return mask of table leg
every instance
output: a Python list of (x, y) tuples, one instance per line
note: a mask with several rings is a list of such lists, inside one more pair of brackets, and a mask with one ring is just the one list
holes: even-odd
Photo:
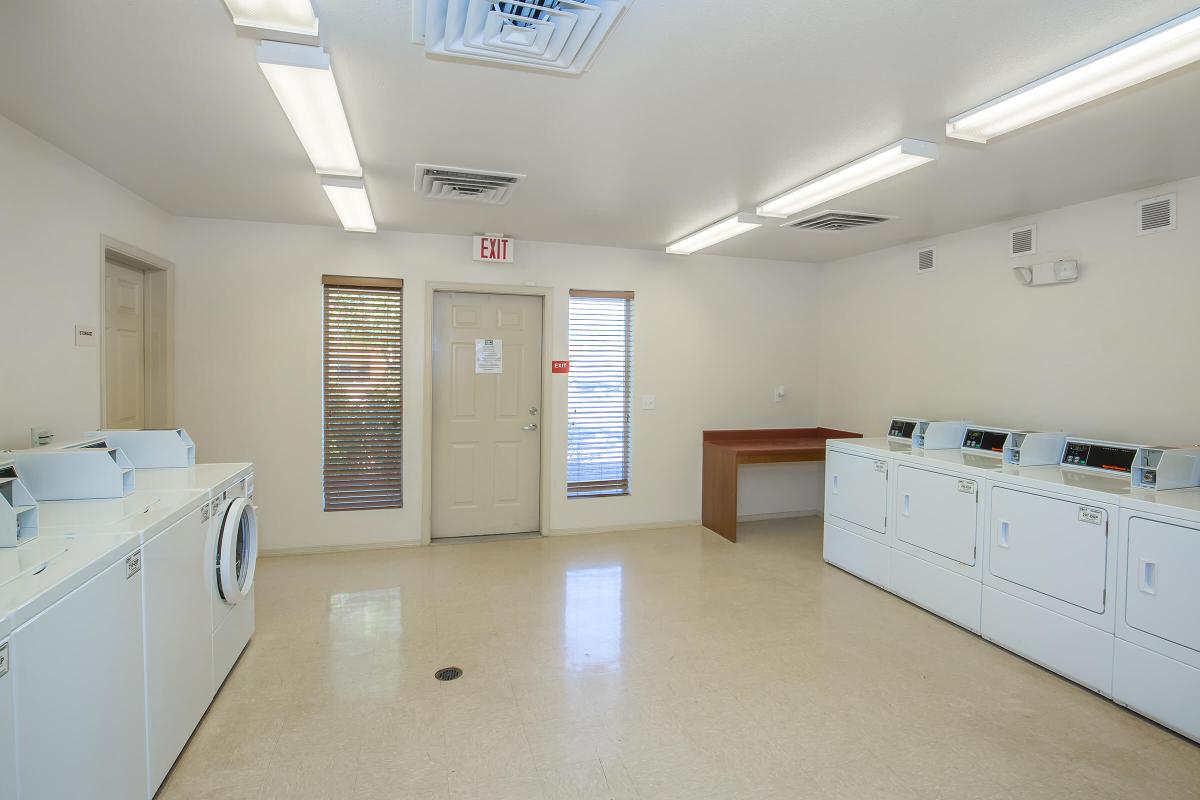
[(737, 523), (738, 468), (736, 454), (725, 448), (705, 443), (703, 455), (702, 484), (702, 524), (732, 542), (736, 542)]

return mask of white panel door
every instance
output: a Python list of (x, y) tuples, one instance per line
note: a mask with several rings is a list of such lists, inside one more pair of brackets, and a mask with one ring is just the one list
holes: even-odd
[(976, 561), (976, 544), (978, 513), (978, 481), (898, 464), (896, 471), (896, 498), (895, 533), (898, 540), (967, 565), (974, 565)]
[(827, 503), (826, 510), (827, 514), (884, 534), (886, 513), (888, 466), (886, 461), (829, 450), (826, 456)]
[(105, 428), (145, 428), (145, 388), (146, 384), (145, 343), (145, 276), (141, 271), (110, 262), (105, 266)]
[[(432, 534), (434, 538), (539, 531), (542, 298), (518, 295), (438, 292), (434, 294), (433, 335), (433, 437)], [(478, 344), (492, 340), (494, 347), (480, 357)]]
[(999, 487), (992, 487), (990, 516), (989, 570), (995, 576), (1078, 607), (1097, 613), (1104, 613), (1106, 598), (1107, 542), (1109, 523), (1107, 511), (1087, 504)]
[(124, 558), (15, 631), (11, 638), (13, 680), (17, 725), (19, 791), (22, 798), (88, 798), (92, 800), (137, 800), (148, 797), (145, 687), (142, 624), (142, 571), (130, 576)]
[(1200, 651), (1200, 530), (1154, 520), (1135, 517), (1129, 520), (1126, 583), (1126, 622), (1132, 627), (1190, 649)]
[(208, 583), (211, 567), (204, 553), (208, 524), (197, 509), (144, 545), (143, 552), (146, 597), (145, 622), (150, 784), (152, 792), (158, 788), (205, 712), (213, 696), (213, 662), (212, 609)]

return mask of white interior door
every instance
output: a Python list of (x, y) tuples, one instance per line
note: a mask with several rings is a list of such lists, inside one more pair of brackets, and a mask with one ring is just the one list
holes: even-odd
[(105, 428), (145, 428), (146, 363), (145, 358), (145, 274), (141, 271), (108, 261), (105, 268)]
[(433, 320), (433, 440), (431, 536), (435, 538), (539, 531), (542, 297), (517, 295), (435, 292)]

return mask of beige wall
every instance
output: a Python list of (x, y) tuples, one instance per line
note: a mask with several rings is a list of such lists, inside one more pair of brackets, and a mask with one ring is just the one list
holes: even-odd
[[(636, 291), (632, 495), (627, 497), (568, 500), (565, 496), (565, 377), (553, 377), (553, 490), (548, 527), (552, 532), (698, 520), (700, 505), (700, 432), (703, 428), (812, 425), (816, 420), (817, 267), (802, 264), (697, 256), (684, 259), (651, 252), (519, 241), (515, 265), (492, 265), (471, 261), (468, 238), (394, 233), (355, 235), (330, 228), (176, 219), (173, 251), (177, 260), (177, 416), (197, 441), (201, 460), (254, 460), (266, 550), (416, 542), (421, 538), (423, 397), (426, 281), (549, 286), (553, 289), (554, 340), (546, 346), (545, 358), (567, 358), (567, 298), (570, 287)], [(405, 278), (405, 509), (327, 514), (321, 512), (321, 273)], [(753, 514), (816, 509), (820, 501), (820, 474), (808, 468), (783, 468), (748, 474), (741, 512)], [(657, 396), (657, 410), (641, 411), (639, 399), (648, 393)], [(773, 388), (782, 383), (789, 391), (785, 403), (773, 403)]]
[(31, 426), (49, 425), (63, 441), (99, 425), (101, 348), (75, 348), (74, 325), (100, 325), (101, 237), (106, 235), (167, 258), (171, 218), (164, 212), (18, 126), (0, 116), (0, 317), (3, 345), (0, 349), (0, 449), (29, 447)]
[[(1155, 443), (1200, 444), (1200, 179), (1191, 179), (954, 234), (936, 240), (938, 267), (935, 273), (917, 275), (914, 264), (919, 242), (822, 266), (821, 290), (820, 420), (825, 425), (881, 432), (890, 414), (960, 418), (1004, 426), (1069, 431), (1092, 437)], [(1178, 192), (1179, 229), (1146, 236), (1135, 236), (1135, 201), (1171, 191)], [(1078, 259), (1083, 276), (1075, 284), (1030, 288), (1017, 284), (1011, 267), (1063, 258)], [(1037, 257), (1010, 259), (1007, 254), (1008, 230), (1026, 222), (1038, 223)]]

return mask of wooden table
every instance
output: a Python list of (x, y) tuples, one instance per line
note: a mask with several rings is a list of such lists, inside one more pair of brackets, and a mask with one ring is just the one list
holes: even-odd
[(839, 438), (861, 438), (861, 434), (826, 428), (799, 428), (795, 429), (721, 430), (703, 431), (702, 525), (736, 543), (737, 522), (738, 467), (743, 464), (824, 461), (827, 440)]

